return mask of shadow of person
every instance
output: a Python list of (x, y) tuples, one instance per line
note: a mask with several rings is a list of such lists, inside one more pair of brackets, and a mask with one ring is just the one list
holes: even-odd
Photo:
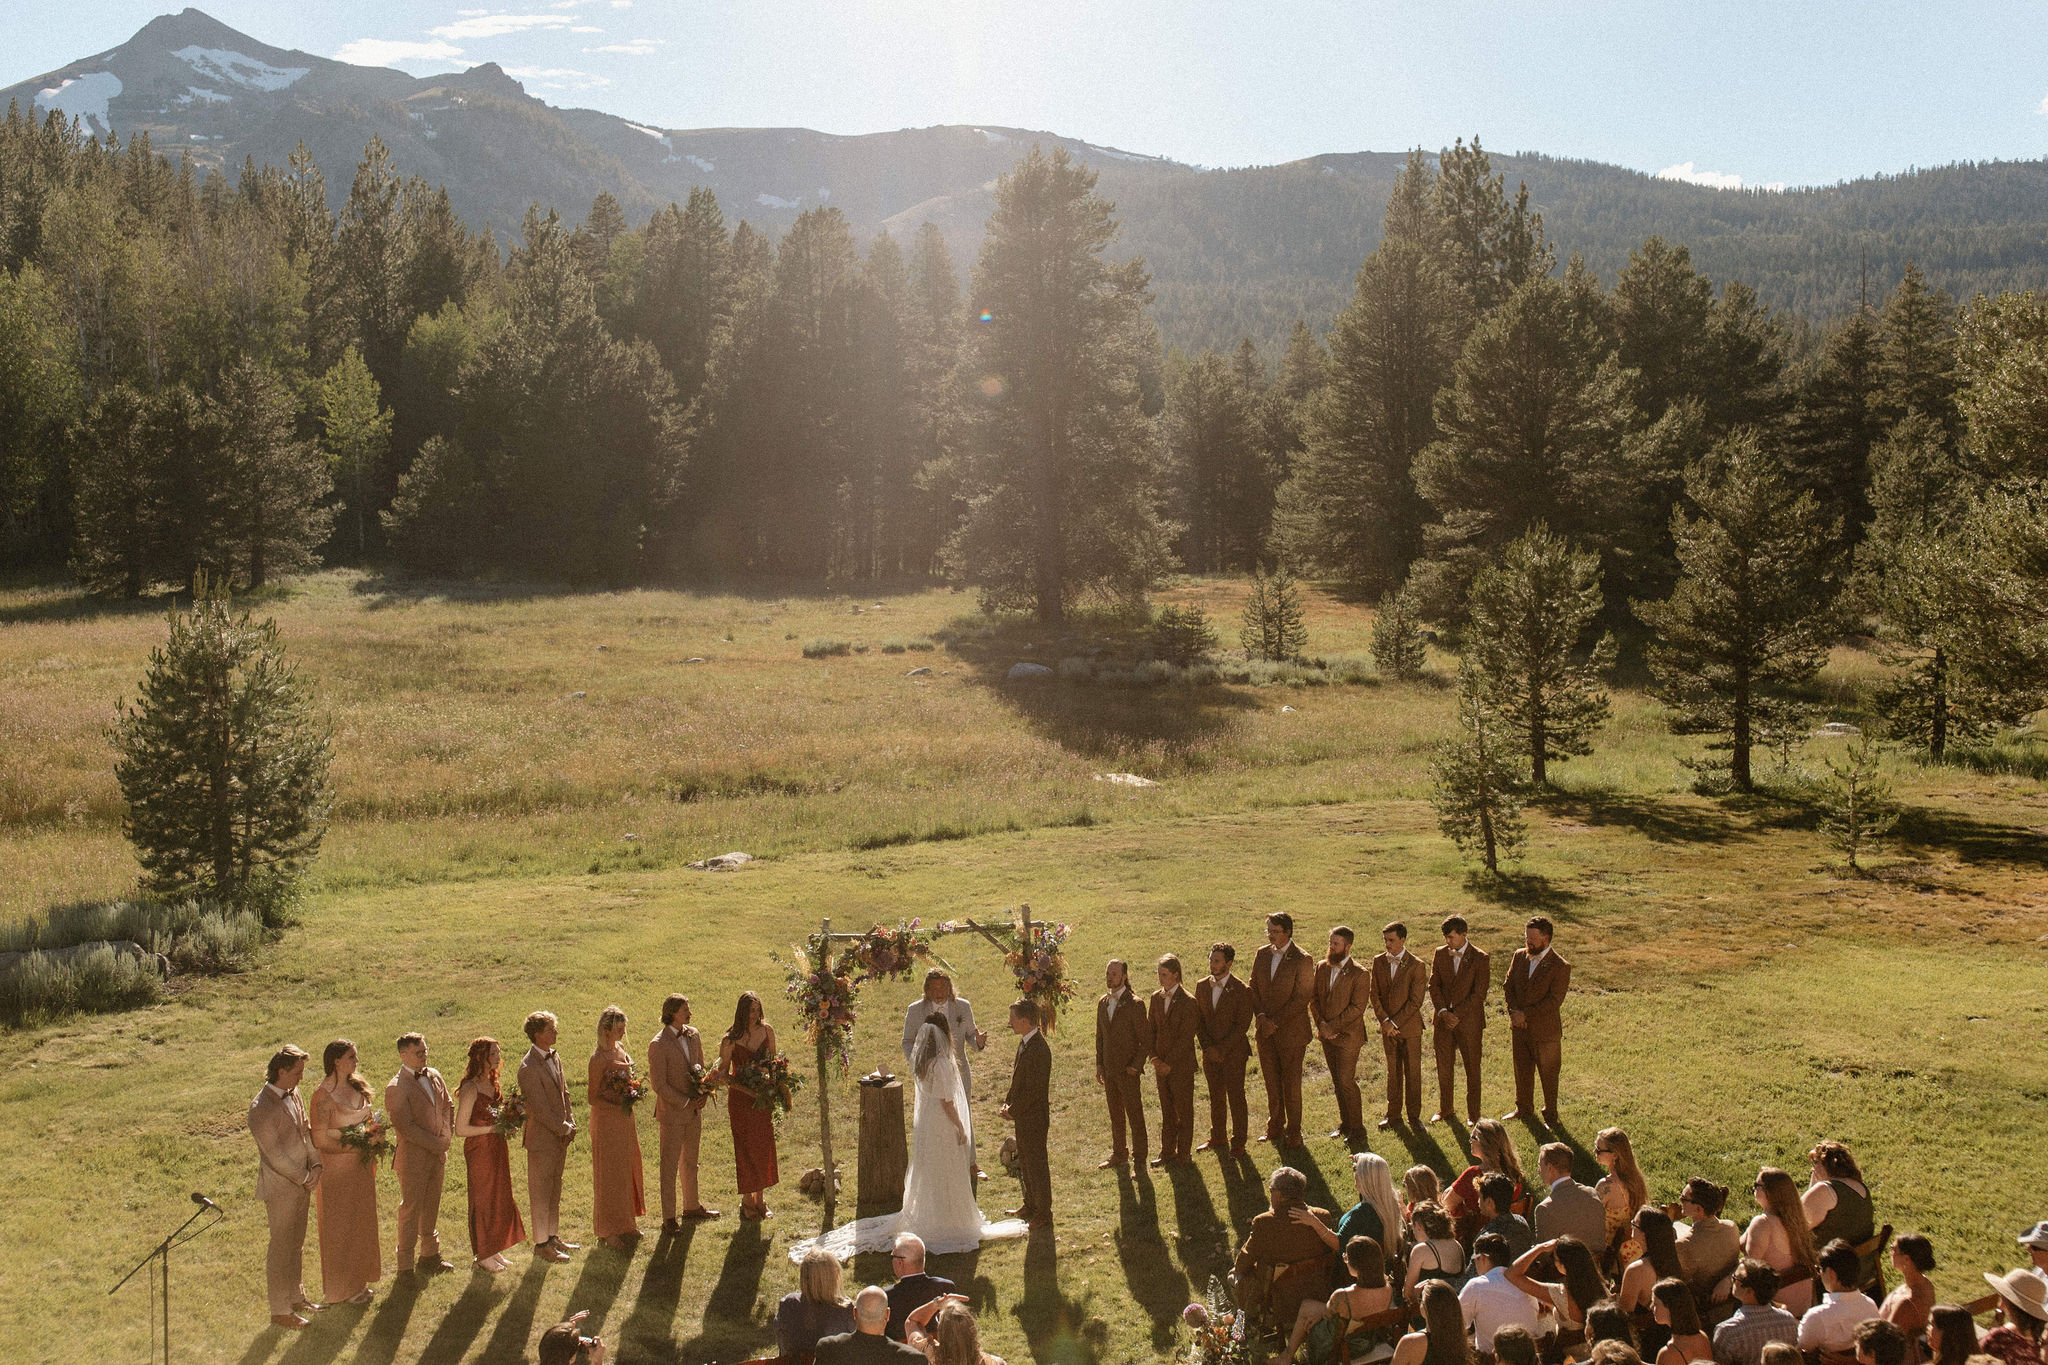
[(1119, 1259), (1131, 1294), (1150, 1319), (1153, 1350), (1165, 1350), (1174, 1342), (1180, 1313), (1189, 1300), (1187, 1276), (1171, 1259), (1159, 1227), (1155, 1191), (1150, 1176), (1141, 1172), (1135, 1179), (1119, 1176), (1119, 1221), (1116, 1239)]
[(734, 1229), (727, 1246), (719, 1277), (704, 1305), (699, 1335), (674, 1347), (667, 1359), (692, 1362), (725, 1359), (743, 1359), (774, 1338), (772, 1327), (754, 1322), (753, 1313), (770, 1244), (758, 1223), (742, 1220)]
[(400, 1273), (378, 1307), (353, 1358), (364, 1365), (388, 1365), (395, 1360), (419, 1296), (420, 1282), (411, 1273)]
[(419, 1365), (454, 1365), (462, 1359), (483, 1328), (498, 1297), (496, 1279), (487, 1272), (472, 1272), (470, 1281), (454, 1304), (450, 1306), (417, 1358)]
[(1234, 1247), (1248, 1232), (1251, 1220), (1270, 1206), (1263, 1176), (1249, 1155), (1242, 1157), (1224, 1157), (1219, 1163), (1225, 1186), (1226, 1200), (1231, 1222), (1231, 1242)]
[(1559, 1122), (1545, 1130), (1547, 1136), (1546, 1141), (1561, 1143), (1570, 1148), (1573, 1154), (1572, 1174), (1575, 1181), (1588, 1185), (1595, 1184), (1605, 1173), (1590, 1149), (1582, 1144), (1560, 1117)]
[(1232, 1248), (1229, 1230), (1219, 1219), (1205, 1179), (1197, 1167), (1189, 1164), (1167, 1168), (1174, 1195), (1178, 1254), (1190, 1283), (1198, 1289), (1207, 1285), (1210, 1276), (1224, 1274), (1230, 1267)]
[(977, 1248), (966, 1252), (928, 1255), (925, 1273), (951, 1281), (956, 1291), (968, 1298), (970, 1308), (978, 1314), (991, 1307), (995, 1299), (994, 1281), (977, 1273), (981, 1250)]
[(1036, 1360), (1061, 1365), (1097, 1365), (1100, 1344), (1107, 1332), (1104, 1324), (1090, 1314), (1085, 1300), (1063, 1294), (1059, 1284), (1055, 1232), (1049, 1228), (1032, 1232), (1027, 1243), (1024, 1267), (1024, 1293), (1012, 1309)]
[(568, 1297), (567, 1308), (569, 1312), (588, 1310), (590, 1314), (585, 1330), (590, 1336), (599, 1334), (613, 1304), (622, 1288), (638, 1245), (637, 1239), (633, 1251), (619, 1251), (601, 1243), (585, 1252), (582, 1269)]
[(1443, 1149), (1435, 1136), (1426, 1125), (1405, 1125), (1392, 1131), (1398, 1133), (1412, 1163), (1426, 1165), (1438, 1172), (1446, 1184), (1465, 1169), (1464, 1164), (1453, 1164), (1454, 1158)]
[[(1352, 1200), (1339, 1201), (1312, 1152), (1304, 1147), (1291, 1154), (1291, 1160), (1287, 1163), (1303, 1175), (1307, 1185), (1306, 1200), (1311, 1207), (1328, 1209), (1340, 1213), (1351, 1206)], [(1353, 1186), (1348, 1163), (1342, 1185), (1347, 1192)]]
[(477, 1359), (481, 1362), (504, 1362), (523, 1361), (527, 1358), (533, 1338), (533, 1326), (541, 1294), (547, 1284), (551, 1263), (536, 1257), (521, 1276), (517, 1286), (500, 1312), (487, 1342)]
[(618, 1345), (622, 1359), (663, 1359), (672, 1348), (674, 1321), (687, 1261), (699, 1224), (686, 1221), (679, 1233), (661, 1235), (645, 1268), (632, 1310), (620, 1332)]

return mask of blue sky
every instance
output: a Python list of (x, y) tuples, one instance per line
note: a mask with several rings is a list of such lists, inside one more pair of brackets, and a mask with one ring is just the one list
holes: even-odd
[[(1401, 3), (1276, 0), (544, 0), (493, 6), (478, 0), (213, 0), (200, 8), (269, 44), (425, 74), (497, 60), (549, 103), (590, 106), (663, 127), (802, 126), (849, 134), (947, 122), (1036, 128), (1203, 165), (1265, 164), (1328, 151), (1431, 149), (1476, 132), (1495, 151), (1528, 150), (1755, 184), (1810, 184), (1959, 160), (2048, 156), (2048, 0), (1952, 0), (1926, 5), (1828, 0), (1662, 3), (1586, 0)], [(4, 0), (12, 12), (0, 84), (10, 84), (120, 43), (167, 5), (163, 0)]]

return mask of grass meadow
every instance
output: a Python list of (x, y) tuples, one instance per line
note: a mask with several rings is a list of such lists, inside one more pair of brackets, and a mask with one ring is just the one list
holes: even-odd
[[(1090, 626), (1063, 640), (971, 616), (971, 598), (941, 590), (858, 598), (420, 589), (334, 572), (264, 598), (336, 733), (336, 820), (294, 928), (238, 975), (175, 979), (161, 1004), (0, 1033), (0, 1237), (9, 1247), (0, 1329), (50, 1360), (133, 1360), (148, 1352), (148, 1303), (139, 1283), (109, 1301), (105, 1289), (207, 1191), (229, 1221), (179, 1254), (173, 1277), (178, 1358), (242, 1365), (526, 1360), (541, 1327), (585, 1307), (624, 1362), (729, 1362), (772, 1353), (772, 1306), (795, 1282), (786, 1247), (819, 1225), (795, 1178), (819, 1160), (812, 1092), (785, 1125), (773, 1221), (739, 1223), (724, 1124), (706, 1122), (705, 1196), (729, 1216), (623, 1255), (592, 1245), (558, 1268), (517, 1253), (504, 1276), (468, 1272), (461, 1160), (453, 1161), (440, 1225), (457, 1273), (329, 1313), (290, 1339), (268, 1327), (261, 1286), (265, 1230), (244, 1114), (275, 1045), (355, 1038), (378, 1084), (395, 1068), (391, 1039), (420, 1027), (449, 1071), (473, 1035), (513, 1040), (528, 1009), (555, 1009), (573, 1075), (604, 1005), (621, 1004), (640, 1057), (665, 992), (686, 990), (707, 1033), (722, 1028), (738, 990), (761, 990), (790, 1050), (802, 1054), (770, 955), (817, 925), (1000, 914), (1021, 902), (1072, 925), (1070, 970), (1092, 997), (1104, 957), (1200, 956), (1214, 938), (1255, 946), (1266, 912), (1290, 910), (1311, 945), (1329, 924), (1407, 919), (1425, 950), (1440, 916), (1458, 910), (1503, 955), (1529, 913), (1551, 914), (1575, 971), (1565, 1050), (1564, 1136), (1583, 1152), (1609, 1123), (1627, 1128), (1658, 1198), (1700, 1173), (1745, 1190), (1759, 1164), (1793, 1168), (1816, 1137), (1842, 1137), (1862, 1158), (1884, 1221), (1934, 1238), (1942, 1295), (1965, 1300), (2014, 1259), (2013, 1232), (2046, 1214), (2048, 802), (2035, 744), (1971, 766), (1889, 761), (1907, 815), (1874, 876), (1838, 876), (1800, 803), (1696, 797), (1654, 702), (1623, 689), (1595, 755), (1560, 766), (1517, 874), (1496, 884), (1470, 879), (1426, 805), (1428, 746), (1453, 723), (1447, 659), (1417, 685), (1123, 687), (1001, 681), (1013, 661), (1081, 656), (1107, 643)], [(1271, 1150), (1129, 1180), (1094, 1170), (1108, 1143), (1085, 1008), (1054, 1035), (1056, 1236), (936, 1261), (973, 1296), (989, 1348), (1016, 1362), (1145, 1362), (1175, 1349), (1178, 1309), (1220, 1271), (1262, 1199)], [(0, 920), (126, 890), (134, 880), (103, 728), (164, 632), (158, 609), (106, 610), (58, 589), (0, 590)], [(959, 937), (941, 947), (987, 1027), (1000, 1025), (1008, 975), (985, 944)], [(856, 1043), (859, 1070), (890, 1057), (911, 984), (870, 986)], [(1362, 656), (1370, 613), (1312, 594), (1311, 652)], [(1461, 1130), (1374, 1136), (1391, 1163), (1462, 1167)], [(1324, 1203), (1349, 1204), (1347, 1152), (1317, 1136), (1301, 1162)], [(997, 1033), (974, 1084), (987, 1165), (1010, 1049)], [(1823, 678), (1846, 720), (1877, 661), (1845, 647)], [(1243, 584), (1191, 579), (1163, 597), (1204, 603), (1229, 636)], [(589, 1167), (580, 1145), (570, 1161), (564, 1229), (588, 1244)], [(1489, 1112), (1512, 1103), (1505, 1029), (1487, 1041)], [(1310, 1056), (1309, 1129), (1334, 1126), (1328, 1079)], [(834, 1078), (834, 1110), (850, 1183), (853, 1086)], [(737, 848), (762, 860), (736, 873), (698, 873), (688, 862)], [(982, 1191), (989, 1211), (1014, 1204), (1017, 1184), (999, 1173)], [(398, 1192), (387, 1173), (380, 1188), (388, 1264)], [(1370, 1108), (1385, 1095), (1372, 1051), (1360, 1071)], [(654, 1202), (654, 1121), (640, 1121)], [(887, 1267), (862, 1257), (849, 1278), (884, 1280)], [(802, 657), (817, 640), (845, 640), (848, 653)], [(1136, 772), (1156, 787), (1096, 781)]]

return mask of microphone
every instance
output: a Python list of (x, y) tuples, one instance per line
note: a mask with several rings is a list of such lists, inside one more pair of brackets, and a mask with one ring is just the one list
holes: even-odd
[(198, 1192), (193, 1192), (190, 1196), (191, 1201), (196, 1205), (211, 1209), (217, 1212), (221, 1212), (220, 1208), (213, 1200)]

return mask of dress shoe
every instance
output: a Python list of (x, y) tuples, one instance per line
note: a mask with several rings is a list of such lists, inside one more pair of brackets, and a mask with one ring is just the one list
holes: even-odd
[(973, 1178), (976, 1182), (988, 1179), (987, 1173), (977, 1165), (974, 1169), (973, 1174)]
[(661, 1230), (664, 1234), (673, 1235), (683, 1231), (683, 1221), (681, 1217), (671, 1217), (663, 1220)]
[(367, 1287), (345, 1301), (349, 1304), (357, 1306), (367, 1305), (373, 1301), (373, 1291)]
[(1027, 1225), (1031, 1231), (1050, 1230), (1054, 1224), (1052, 1219), (1049, 1215), (1030, 1220)]
[(1279, 1135), (1269, 1132), (1258, 1136), (1257, 1141), (1264, 1143), (1271, 1143), (1279, 1140)]
[(1559, 1114), (1554, 1110), (1544, 1110), (1542, 1116), (1542, 1121), (1546, 1126), (1555, 1129), (1562, 1125)]
[(571, 1252), (581, 1249), (581, 1243), (567, 1242), (557, 1234), (551, 1241), (553, 1246), (564, 1252)]
[(1411, 1112), (1407, 1117), (1407, 1122), (1409, 1127), (1419, 1130), (1424, 1125), (1419, 1112)]
[(1283, 1146), (1292, 1149), (1298, 1149), (1305, 1146), (1302, 1135), (1297, 1132), (1284, 1135), (1281, 1141)]
[(565, 1263), (571, 1260), (569, 1253), (553, 1243), (546, 1243), (537, 1248), (536, 1254), (538, 1258), (556, 1263)]
[(309, 1325), (306, 1319), (294, 1313), (280, 1315), (272, 1315), (271, 1324), (275, 1327), (291, 1330), (302, 1330)]
[(688, 1221), (705, 1220), (715, 1219), (721, 1216), (721, 1211), (700, 1205), (694, 1208), (684, 1211), (681, 1215), (681, 1219)]
[(1212, 1138), (1201, 1143), (1194, 1149), (1198, 1152), (1220, 1151), (1224, 1149), (1226, 1145), (1223, 1141)]
[(1349, 1131), (1345, 1128), (1341, 1127), (1333, 1130), (1327, 1135), (1330, 1140), (1346, 1140), (1349, 1136)]
[(1377, 1128), (1383, 1131), (1394, 1128), (1398, 1125), (1398, 1120), (1392, 1116), (1387, 1116), (1378, 1121)]
[(1120, 1169), (1127, 1165), (1129, 1159), (1127, 1155), (1113, 1153), (1098, 1164), (1098, 1170)]
[(1246, 1146), (1242, 1143), (1231, 1146), (1230, 1153), (1234, 1158), (1243, 1159), (1248, 1159), (1248, 1152)]
[(1523, 1110), (1517, 1108), (1501, 1116), (1499, 1120), (1502, 1124), (1529, 1120), (1531, 1116)]
[(454, 1268), (453, 1264), (442, 1258), (436, 1256), (419, 1258), (414, 1264), (413, 1269), (416, 1274), (432, 1274), (452, 1272)]
[(328, 1305), (320, 1303), (315, 1303), (308, 1301), (300, 1301), (294, 1305), (294, 1312), (301, 1316), (305, 1316), (324, 1311)]
[(1162, 1168), (1167, 1165), (1169, 1160), (1163, 1153), (1161, 1156), (1153, 1157), (1148, 1164), (1155, 1169)]
[(1444, 1111), (1438, 1111), (1431, 1114), (1428, 1121), (1431, 1124), (1443, 1123), (1449, 1121), (1449, 1117)]
[(1005, 1210), (1003, 1215), (1007, 1218), (1029, 1218), (1031, 1211), (1022, 1207)]

